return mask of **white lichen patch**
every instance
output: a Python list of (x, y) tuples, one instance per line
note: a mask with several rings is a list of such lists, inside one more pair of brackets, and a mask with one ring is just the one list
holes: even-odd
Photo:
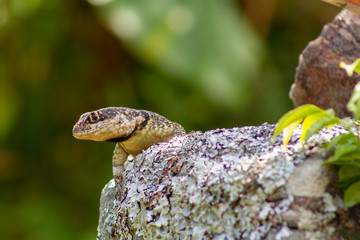
[[(264, 124), (260, 126), (214, 130), (203, 133), (196, 132), (191, 135), (176, 137), (169, 142), (156, 144), (129, 162), (123, 175), (124, 179), (122, 191), (115, 203), (116, 218), (112, 224), (113, 236), (102, 239), (159, 239), (290, 239), (294, 231), (288, 227), (288, 223), (298, 230), (297, 234), (308, 234), (308, 231), (320, 228), (324, 238), (330, 231), (327, 225), (335, 216), (336, 207), (331, 195), (323, 192), (315, 199), (320, 207), (316, 211), (295, 204), (296, 187), (290, 192), (286, 192), (286, 185), (291, 175), (308, 157), (311, 152), (299, 144), (299, 131), (297, 130), (286, 149), (282, 148), (280, 137), (272, 147), (270, 140), (274, 125)], [(338, 133), (333, 130), (327, 130), (326, 137)], [(321, 134), (317, 137), (322, 141)], [(297, 216), (303, 218), (297, 220)]]
[(327, 170), (326, 166), (323, 165), (323, 159), (309, 159), (296, 168), (287, 181), (286, 188), (288, 193), (295, 196), (304, 197), (314, 197), (314, 198), (323, 196), (325, 192), (326, 188), (330, 181), (330, 175)]

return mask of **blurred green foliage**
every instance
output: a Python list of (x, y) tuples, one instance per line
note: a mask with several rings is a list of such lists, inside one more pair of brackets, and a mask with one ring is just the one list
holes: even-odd
[[(124, 106), (154, 111), (182, 124), (188, 130), (207, 130), (213, 128), (260, 124), (265, 121), (274, 122), (291, 106), (287, 93), (292, 82), (299, 54), (309, 41), (318, 36), (323, 24), (331, 20), (338, 10), (322, 3), (310, 0), (282, 1), (271, 0), (275, 8), (269, 8), (271, 18), (264, 19), (266, 15), (248, 9), (264, 9), (261, 1), (206, 0), (202, 1), (159, 0), (147, 1), (103, 0), (0, 0), (0, 228), (3, 239), (27, 239), (31, 240), (64, 239), (95, 239), (98, 216), (100, 190), (111, 177), (111, 157), (114, 144), (79, 141), (72, 138), (71, 131), (73, 125), (84, 112), (108, 106)], [(254, 19), (263, 19), (268, 27), (257, 28)]]
[[(227, 1), (223, 2), (214, 0), (202, 1), (176, 1), (162, 0), (150, 1), (144, 0), (138, 1), (125, 0), (121, 1), (101, 1), (106, 3), (99, 6), (101, 15), (109, 27), (119, 38), (124, 40), (130, 51), (143, 61), (174, 78), (180, 81), (184, 81), (187, 86), (197, 89), (211, 104), (233, 109), (244, 108), (248, 105), (249, 93), (251, 93), (251, 81), (255, 79), (260, 71), (260, 63), (262, 59), (263, 47), (258, 39), (243, 17), (241, 18), (233, 5)], [(162, 92), (168, 89), (161, 89), (161, 83), (154, 88), (160, 88)], [(153, 98), (151, 93), (149, 99)], [(183, 98), (187, 96), (177, 96)]]

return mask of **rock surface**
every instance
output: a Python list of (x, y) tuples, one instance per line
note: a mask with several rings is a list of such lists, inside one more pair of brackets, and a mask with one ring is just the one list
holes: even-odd
[(339, 117), (351, 116), (350, 112), (346, 109), (346, 105), (350, 98), (355, 85), (360, 79), (358, 74), (354, 74), (352, 77), (348, 77), (345, 71), (338, 66), (342, 60), (348, 64), (360, 57), (360, 16), (347, 10), (343, 10), (336, 17), (332, 23), (325, 25), (319, 37), (315, 40), (309, 43), (299, 58), (299, 64), (296, 70), (295, 81), (290, 92), (290, 97), (296, 107), (305, 104), (313, 104), (323, 109), (333, 108)]
[(333, 136), (346, 131), (338, 127), (324, 130), (310, 138), (308, 145), (302, 147), (299, 142), (299, 131), (295, 133), (285, 150), (279, 137), (274, 145), (270, 145), (270, 139), (275, 125), (265, 124), (257, 127), (253, 126), (238, 128), (212, 130), (204, 133), (196, 132), (189, 135), (176, 137), (167, 143), (161, 143), (153, 146), (129, 162), (123, 175), (124, 180), (118, 191), (113, 181), (106, 185), (102, 193), (98, 231), (98, 239), (255, 239), (348, 239), (341, 236), (359, 230), (360, 220), (349, 215), (337, 191), (329, 187), (329, 182), (335, 180), (331, 170), (321, 163), (327, 159), (328, 153), (317, 145), (330, 140)]

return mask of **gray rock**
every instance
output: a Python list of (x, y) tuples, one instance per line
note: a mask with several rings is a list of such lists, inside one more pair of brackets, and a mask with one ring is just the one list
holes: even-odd
[(287, 181), (286, 188), (288, 194), (299, 197), (309, 197), (314, 198), (323, 196), (325, 192), (326, 188), (330, 181), (330, 176), (328, 169), (323, 164), (323, 159), (318, 158), (316, 159), (309, 159), (296, 168)]
[(321, 163), (328, 158), (328, 152), (318, 146), (346, 130), (336, 126), (331, 129), (326, 129), (311, 137), (307, 145), (301, 146), (299, 142), (299, 130), (296, 130), (288, 146), (284, 150), (279, 136), (274, 145), (269, 144), (275, 126), (266, 123), (260, 126), (252, 126), (239, 128), (210, 130), (204, 133), (196, 132), (189, 135), (175, 137), (170, 142), (156, 144), (135, 158), (128, 161), (122, 186), (117, 190), (112, 180), (102, 191), (98, 239), (255, 239), (342, 239), (340, 232), (344, 235), (344, 229), (340, 223), (337, 211), (345, 205), (335, 190), (328, 191), (329, 182), (333, 180), (333, 173)]

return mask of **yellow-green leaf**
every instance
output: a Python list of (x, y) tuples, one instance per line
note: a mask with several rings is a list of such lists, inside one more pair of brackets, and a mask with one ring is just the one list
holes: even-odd
[(289, 141), (291, 137), (293, 132), (297, 126), (301, 123), (302, 119), (298, 119), (300, 120), (294, 122), (283, 129), (283, 144), (284, 148), (285, 148)]
[(346, 72), (348, 76), (352, 76), (354, 72), (355, 71), (359, 73), (360, 71), (360, 58), (359, 58), (354, 61), (354, 62), (350, 64), (346, 64), (345, 62), (341, 62), (339, 65), (339, 67), (343, 68)]
[(359, 119), (360, 117), (360, 82), (356, 84), (351, 97), (347, 105), (348, 110), (352, 112), (354, 116), (355, 119)]
[(323, 128), (323, 127), (336, 124), (340, 122), (339, 118), (331, 116), (329, 116), (318, 120), (318, 121), (312, 124), (306, 132), (305, 135), (304, 141), (306, 142), (309, 137), (310, 137), (317, 132)]
[(319, 112), (323, 111), (323, 110), (314, 105), (308, 104), (307, 105), (303, 105), (296, 108), (288, 112), (280, 118), (280, 119), (275, 130), (271, 141), (274, 142), (277, 136), (289, 125), (299, 121), (301, 122), (306, 116)]
[(322, 111), (310, 115), (306, 117), (305, 118), (302, 124), (302, 133), (300, 138), (302, 145), (305, 141), (305, 137), (308, 130), (313, 124), (322, 119), (328, 117), (328, 113), (324, 111)]

